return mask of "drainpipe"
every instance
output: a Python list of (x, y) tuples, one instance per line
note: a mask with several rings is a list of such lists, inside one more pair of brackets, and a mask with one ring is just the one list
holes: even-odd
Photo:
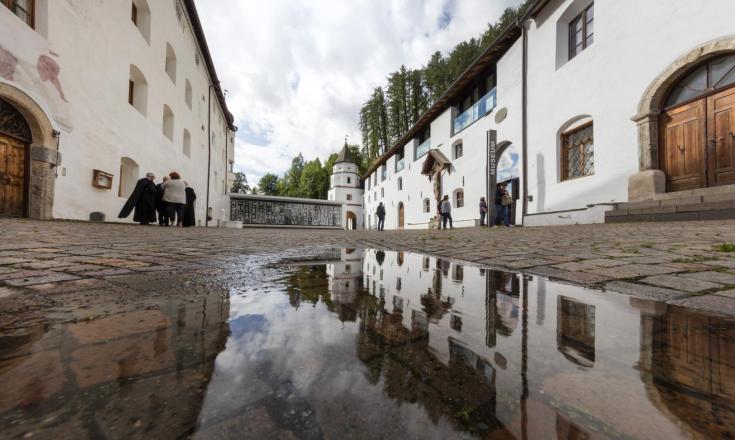
[(528, 117), (527, 113), (528, 99), (528, 35), (526, 27), (524, 23), (519, 23), (522, 29), (522, 39), (523, 51), (522, 62), (522, 196), (523, 200), (522, 207), (522, 223), (524, 225), (528, 209), (528, 127)]
[(208, 94), (208, 150), (207, 173), (206, 198), (205, 215), (205, 227), (207, 227), (210, 219), (209, 212), (210, 208), (209, 204), (210, 188), (211, 164), (211, 147), (212, 149), (211, 140), (212, 139), (211, 132), (211, 96), (212, 90), (217, 84), (210, 84)]

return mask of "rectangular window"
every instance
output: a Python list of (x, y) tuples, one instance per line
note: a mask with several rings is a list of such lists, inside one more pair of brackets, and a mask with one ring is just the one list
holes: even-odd
[(582, 126), (562, 135), (561, 167), (562, 173), (561, 180), (567, 180), (594, 174), (594, 155), (593, 124), (589, 123)]
[(346, 196), (346, 200), (351, 201), (352, 199), (352, 194), (347, 194)]
[(382, 181), (386, 180), (387, 176), (387, 165), (385, 164), (384, 163), (381, 167), (381, 181)]
[(463, 144), (461, 143), (459, 143), (455, 145), (454, 150), (454, 159), (457, 159), (463, 156)]
[(32, 28), (34, 27), (35, 4), (35, 0), (0, 0), (0, 2), (12, 11), (15, 15)]
[(464, 207), (464, 195), (463, 191), (457, 191), (456, 196), (456, 208), (460, 208)]
[(571, 21), (569, 27), (569, 58), (570, 60), (592, 44), (594, 39), (594, 2)]
[(130, 105), (133, 105), (134, 103), (135, 85), (134, 81), (130, 80), (129, 83), (129, 92), (128, 101)]

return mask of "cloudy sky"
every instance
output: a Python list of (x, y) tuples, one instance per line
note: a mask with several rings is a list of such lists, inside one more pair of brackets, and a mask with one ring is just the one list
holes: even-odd
[(519, 0), (196, 0), (221, 82), (228, 91), (228, 106), (235, 116), (238, 129), (236, 148), (236, 168), (246, 173), (250, 182), (255, 183), (266, 171), (281, 174), (289, 167), (291, 158), (301, 152), (307, 161), (317, 156), (323, 160), (343, 145), (345, 134), (354, 143), (359, 143), (358, 115), (360, 106), (376, 86), (384, 85), (386, 76), (401, 65), (420, 68), (434, 51), (448, 52), (457, 43), (479, 34), (509, 6), (519, 4)]

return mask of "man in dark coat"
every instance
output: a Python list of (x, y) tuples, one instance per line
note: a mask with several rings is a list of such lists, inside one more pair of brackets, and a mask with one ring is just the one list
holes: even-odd
[(144, 226), (156, 221), (156, 201), (157, 191), (154, 182), (156, 176), (152, 173), (147, 173), (145, 177), (139, 180), (136, 184), (135, 188), (119, 214), (118, 218), (127, 218), (131, 212), (135, 209), (133, 220)]
[(186, 203), (184, 208), (183, 219), (183, 227), (191, 227), (196, 226), (195, 214), (194, 203), (196, 199), (196, 195), (194, 190), (185, 183), (186, 185), (185, 191), (186, 197)]
[[(156, 209), (158, 216), (158, 221), (160, 226), (169, 226), (168, 204), (163, 199), (164, 191), (160, 183), (156, 185), (157, 194), (156, 201)], [(168, 180), (170, 176), (164, 176), (162, 180), (164, 182)]]

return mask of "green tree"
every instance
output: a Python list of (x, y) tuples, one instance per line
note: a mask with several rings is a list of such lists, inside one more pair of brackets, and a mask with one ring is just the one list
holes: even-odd
[(412, 70), (402, 66), (396, 71), (388, 74), (386, 87), (377, 87), (360, 108), (359, 125), (362, 136), (362, 156), (366, 163), (370, 163), (402, 137), (429, 107), (443, 94), (459, 75), (463, 73), (478, 56), (510, 26), (521, 17), (533, 0), (527, 0), (517, 7), (507, 8), (499, 19), (494, 24), (488, 24), (488, 29), (479, 36), (458, 44), (445, 56), (436, 51), (421, 70)]
[(329, 175), (328, 175), (323, 167), (319, 158), (314, 159), (314, 160), (307, 162), (304, 166), (300, 177), (299, 192), (298, 196), (302, 197), (316, 199), (326, 199), (327, 195)]
[(292, 159), (292, 163), (290, 168), (283, 177), (283, 192), (278, 194), (291, 197), (300, 197), (300, 189), (301, 175), (305, 166), (303, 155), (300, 153), (299, 155)]
[(268, 173), (263, 175), (259, 181), (257, 187), (260, 194), (273, 196), (278, 195), (278, 188), (277, 186), (280, 179), (276, 174)]
[(245, 173), (241, 172), (234, 172), (234, 181), (232, 187), (230, 191), (231, 193), (246, 194), (252, 190), (248, 184), (247, 178)]

